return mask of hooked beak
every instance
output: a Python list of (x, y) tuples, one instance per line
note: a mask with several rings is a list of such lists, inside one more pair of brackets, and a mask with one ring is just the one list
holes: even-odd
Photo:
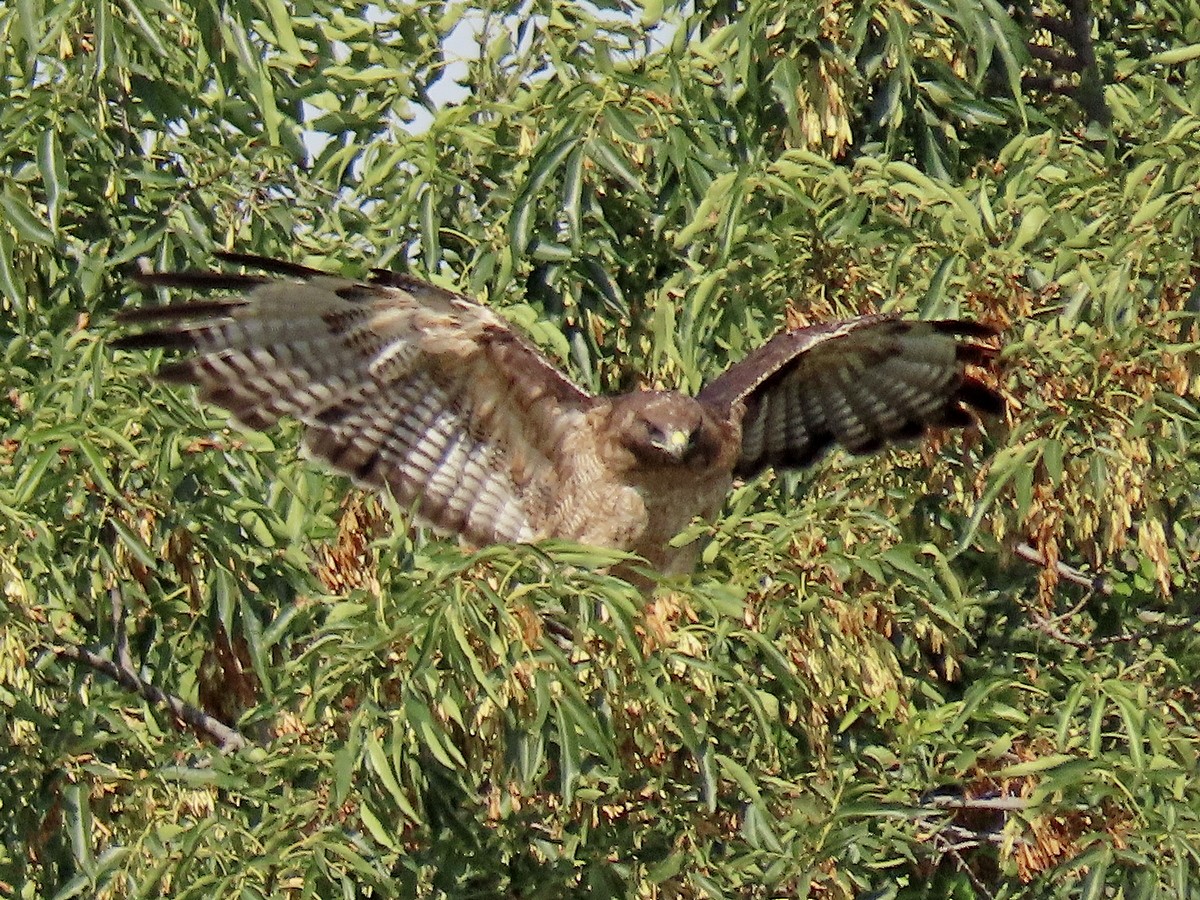
[(677, 459), (681, 459), (693, 443), (694, 437), (692, 433), (679, 429), (670, 432), (660, 446), (666, 452)]

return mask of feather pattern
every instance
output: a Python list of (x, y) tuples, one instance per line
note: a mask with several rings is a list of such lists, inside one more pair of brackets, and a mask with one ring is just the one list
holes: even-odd
[(179, 355), (159, 368), (161, 379), (198, 386), (201, 398), (224, 407), (245, 425), (263, 430), (288, 415), (303, 422), (306, 451), (367, 487), (389, 490), (424, 522), (478, 545), (556, 537), (634, 552), (664, 571), (687, 571), (697, 550), (671, 541), (695, 516), (715, 516), (736, 475), (749, 476), (768, 466), (807, 466), (833, 442), (863, 454), (896, 440), (916, 438), (931, 426), (969, 426), (977, 412), (1001, 412), (1001, 397), (966, 368), (989, 363), (997, 351), (991, 328), (962, 321), (919, 322), (875, 315), (780, 333), (705, 387), (696, 398), (662, 390), (594, 398), (568, 379), (545, 355), (492, 311), (460, 295), (403, 273), (375, 270), (366, 280), (342, 279), (296, 263), (226, 252), (223, 261), (258, 272), (148, 272), (137, 277), (148, 287), (218, 292), (203, 299), (131, 310), (120, 317), (135, 330), (115, 342), (120, 348), (164, 348)]
[(855, 453), (870, 453), (893, 441), (917, 439), (930, 426), (964, 426), (973, 421), (972, 410), (992, 414), (1002, 412), (1003, 402), (997, 393), (966, 372), (966, 364), (986, 364), (998, 351), (986, 341), (996, 332), (976, 323), (955, 320), (922, 322), (877, 315), (792, 330), (776, 336), (706, 386), (697, 399), (729, 415), (739, 403), (744, 407), (742, 450), (734, 473), (748, 477), (769, 466), (792, 468), (809, 465), (835, 442)]
[(166, 347), (190, 354), (159, 369), (161, 379), (198, 385), (201, 397), (227, 409), (242, 423), (262, 430), (288, 414), (305, 423), (306, 450), (365, 486), (388, 489), (427, 523), (478, 544), (532, 540), (552, 512), (554, 469), (564, 431), (559, 419), (578, 420), (594, 401), (490, 310), (454, 293), (400, 273), (380, 273), (368, 281), (352, 281), (293, 264), (228, 253), (228, 261), (274, 271), (284, 278), (224, 273), (149, 273), (139, 277), (146, 285), (244, 291), (243, 296), (139, 309), (122, 317), (147, 329), (118, 340), (117, 347)]

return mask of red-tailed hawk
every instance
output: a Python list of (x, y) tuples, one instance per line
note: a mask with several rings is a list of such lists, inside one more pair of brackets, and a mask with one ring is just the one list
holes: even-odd
[(405, 274), (378, 270), (365, 280), (345, 279), (292, 263), (222, 252), (221, 260), (272, 275), (213, 272), (145, 273), (138, 277), (144, 285), (238, 292), (230, 296), (129, 311), (121, 319), (147, 327), (116, 342), (126, 348), (161, 347), (189, 354), (159, 369), (160, 379), (198, 385), (201, 397), (230, 411), (243, 424), (261, 430), (287, 414), (302, 421), (307, 451), (367, 487), (389, 490), (426, 523), (478, 546), (551, 537), (634, 552), (663, 572), (690, 568), (695, 551), (670, 547), (668, 542), (695, 517), (718, 513), (735, 476), (748, 478), (765, 469), (807, 466), (834, 442), (862, 454), (899, 439), (916, 439), (929, 427), (967, 427), (977, 412), (1001, 413), (1001, 396), (965, 370), (995, 356), (993, 329), (966, 321), (912, 321), (888, 315), (867, 316), (782, 332), (706, 385), (696, 397), (661, 390), (595, 397), (576, 385), (500, 316), (469, 299)]

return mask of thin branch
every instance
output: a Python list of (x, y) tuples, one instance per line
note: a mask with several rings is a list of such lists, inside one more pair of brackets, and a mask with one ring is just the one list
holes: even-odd
[(981, 896), (989, 900), (995, 900), (995, 894), (991, 892), (974, 871), (963, 856), (961, 851), (973, 849), (984, 841), (973, 839), (973, 833), (968, 832), (967, 836), (963, 837), (956, 841), (951, 839), (948, 832), (960, 830), (950, 826), (933, 833), (931, 837), (941, 853), (952, 858), (959, 871), (964, 872), (972, 883), (977, 896)]
[(248, 746), (248, 741), (240, 732), (175, 696), (167, 693), (147, 682), (138, 675), (130, 658), (124, 620), (123, 596), (115, 586), (110, 592), (112, 603), (111, 615), (114, 628), (114, 645), (117, 661), (106, 658), (77, 645), (59, 646), (55, 651), (59, 657), (81, 663), (106, 676), (150, 702), (166, 706), (176, 718), (215, 741), (223, 752), (234, 752)]
[(1069, 32), (1066, 40), (1079, 58), (1085, 68), (1096, 68), (1096, 59), (1091, 37), (1091, 26), (1092, 18), (1088, 0), (1065, 0), (1069, 15)]
[(1140, 631), (1130, 632), (1098, 638), (1082, 639), (1070, 636), (1057, 627), (1057, 623), (1062, 620), (1062, 616), (1051, 619), (1035, 613), (1031, 622), (1035, 629), (1060, 642), (1079, 649), (1092, 649), (1114, 644), (1135, 642), (1144, 639), (1156, 638), (1168, 633), (1200, 628), (1200, 617), (1191, 617), (1167, 620)]
[(166, 706), (175, 716), (186, 724), (212, 738), (225, 753), (242, 749), (248, 745), (246, 738), (239, 732), (175, 696), (168, 694), (143, 680), (133, 672), (123, 669), (111, 660), (76, 645), (69, 645), (55, 650), (59, 657), (82, 663), (96, 671), (109, 677), (125, 688), (136, 693), (148, 701)]
[(1111, 126), (1112, 116), (1104, 98), (1104, 86), (1101, 80), (1091, 36), (1092, 18), (1088, 0), (1065, 0), (1069, 12), (1072, 35), (1068, 41), (1082, 64), (1081, 71), (1080, 91), (1076, 99), (1090, 119), (1105, 127)]
[(925, 801), (930, 805), (941, 808), (958, 809), (979, 809), (1005, 811), (1015, 811), (1027, 809), (1030, 805), (1028, 798), (1010, 796), (990, 797), (957, 797), (944, 795), (930, 797)]
[(125, 622), (123, 595), (116, 586), (110, 589), (111, 611), (111, 616), (114, 638), (114, 654), (116, 658), (116, 664), (125, 671), (135, 671), (129, 649), (128, 637)]
[[(1060, 579), (1085, 587), (1095, 592), (1105, 595), (1112, 595), (1112, 586), (1103, 575), (1090, 576), (1081, 570), (1070, 566), (1060, 561), (1055, 563), (1055, 569)], [(1047, 565), (1045, 556), (1039, 551), (1028, 543), (1022, 542), (1015, 547), (1015, 554), (1026, 561), (1042, 567)]]

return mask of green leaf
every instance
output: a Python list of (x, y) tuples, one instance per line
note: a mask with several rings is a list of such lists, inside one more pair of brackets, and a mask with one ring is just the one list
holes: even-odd
[(152, 570), (156, 568), (158, 559), (144, 541), (122, 522), (115, 518), (111, 518), (109, 522), (116, 532), (121, 541), (140, 564), (148, 569)]
[(399, 847), (395, 842), (390, 831), (380, 820), (367, 804), (363, 804), (359, 808), (358, 812), (363, 824), (375, 840), (394, 851), (399, 851)]
[(624, 184), (629, 189), (636, 192), (642, 190), (641, 180), (627, 160), (614, 145), (602, 137), (597, 136), (590, 139), (586, 145), (588, 156), (595, 162)]
[(279, 46), (284, 52), (291, 63), (295, 65), (305, 64), (307, 60), (296, 38), (292, 25), (293, 11), (281, 0), (265, 0), (275, 38)]
[(6, 188), (0, 195), (0, 206), (3, 210), (7, 222), (21, 239), (52, 248), (55, 243), (54, 235), (50, 230), (34, 213), (29, 206), (28, 198), (15, 198)]
[(38, 164), (46, 194), (49, 225), (50, 232), (57, 232), (58, 228), (61, 201), (67, 178), (61, 145), (57, 133), (51, 128), (43, 132), (38, 144)]
[(1149, 65), (1175, 65), (1192, 61), (1200, 58), (1200, 43), (1174, 47), (1151, 56), (1145, 61)]
[(401, 787), (378, 739), (374, 734), (369, 733), (365, 737), (365, 745), (372, 770), (376, 774), (401, 813), (412, 822), (419, 822), (420, 818), (408, 799), (407, 795)]
[(584, 176), (584, 166), (585, 148), (581, 145), (577, 145), (572, 150), (564, 165), (562, 206), (568, 226), (568, 233), (573, 251), (578, 251), (583, 240), (581, 207)]
[(1033, 774), (1053, 769), (1065, 763), (1075, 761), (1075, 757), (1069, 754), (1057, 753), (1050, 753), (1038, 758), (1004, 767), (996, 771), (995, 778), (1015, 778)]
[(123, 6), (129, 14), (132, 21), (153, 52), (160, 57), (166, 57), (171, 55), (151, 16), (147, 15), (138, 0), (120, 0)]
[(573, 802), (574, 789), (580, 773), (582, 760), (574, 720), (567, 708), (561, 703), (554, 703), (554, 709), (557, 729), (559, 752), (559, 775), (560, 789), (565, 805)]
[(535, 152), (528, 177), (515, 204), (509, 222), (510, 243), (515, 253), (522, 255), (528, 251), (531, 239), (533, 221), (540, 192), (548, 178), (563, 164), (578, 142), (577, 136), (571, 135), (546, 148)]
[(425, 270), (430, 273), (437, 273), (441, 258), (441, 251), (435, 207), (434, 191), (429, 185), (421, 192), (420, 211), (421, 239)]

